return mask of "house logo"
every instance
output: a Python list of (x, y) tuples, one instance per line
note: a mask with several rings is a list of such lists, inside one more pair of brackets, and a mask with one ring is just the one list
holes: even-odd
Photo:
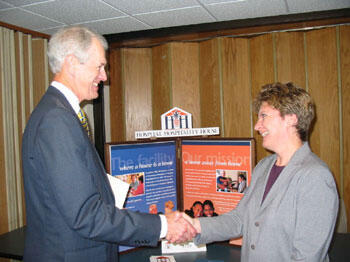
[(135, 139), (141, 139), (163, 137), (172, 137), (195, 136), (203, 136), (220, 135), (219, 127), (196, 128), (192, 128), (192, 114), (187, 112), (184, 110), (177, 107), (172, 108), (172, 109), (161, 115), (161, 124), (162, 130), (155, 130), (135, 131)]
[(161, 120), (162, 130), (182, 129), (187, 128), (185, 129), (192, 128), (192, 114), (189, 113), (177, 107), (174, 107), (174, 108), (161, 115)]

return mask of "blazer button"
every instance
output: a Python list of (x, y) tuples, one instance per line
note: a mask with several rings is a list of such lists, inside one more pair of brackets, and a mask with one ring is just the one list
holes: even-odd
[(255, 245), (253, 243), (251, 246), (252, 251), (253, 250), (255, 250)]
[(255, 222), (255, 226), (258, 227), (259, 227), (259, 222)]

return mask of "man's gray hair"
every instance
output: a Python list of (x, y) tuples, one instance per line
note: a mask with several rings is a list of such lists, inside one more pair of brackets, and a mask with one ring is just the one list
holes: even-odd
[(88, 58), (88, 54), (87, 51), (91, 45), (93, 38), (97, 39), (101, 44), (106, 51), (108, 49), (108, 45), (106, 39), (102, 36), (98, 34), (87, 28), (78, 26), (74, 26), (61, 29), (52, 36), (49, 41), (48, 48), (48, 57), (51, 70), (55, 74), (60, 72), (64, 60), (67, 55), (73, 54), (81, 63), (85, 63)]

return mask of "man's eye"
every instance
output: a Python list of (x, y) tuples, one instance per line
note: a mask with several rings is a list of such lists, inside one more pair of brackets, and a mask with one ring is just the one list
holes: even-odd
[(97, 70), (101, 72), (101, 71), (105, 69), (105, 65), (101, 65), (97, 67)]

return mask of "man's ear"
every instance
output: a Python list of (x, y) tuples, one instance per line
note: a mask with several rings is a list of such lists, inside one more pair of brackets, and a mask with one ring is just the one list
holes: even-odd
[(72, 54), (70, 54), (65, 57), (63, 64), (64, 65), (63, 68), (66, 68), (68, 73), (73, 76), (74, 76), (76, 71), (76, 67), (79, 62), (77, 58)]

